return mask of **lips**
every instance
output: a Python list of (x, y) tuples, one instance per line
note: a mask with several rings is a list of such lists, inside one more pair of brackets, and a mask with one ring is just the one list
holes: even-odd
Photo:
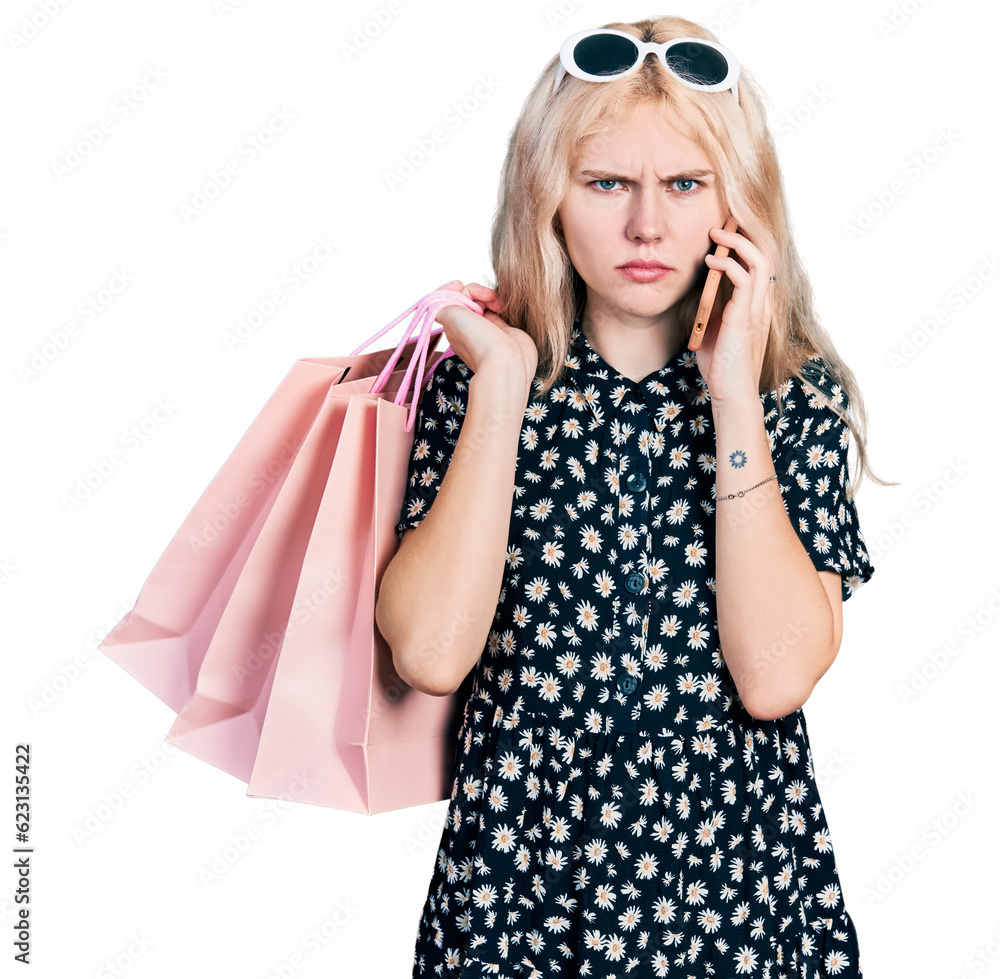
[(670, 269), (671, 267), (657, 261), (645, 260), (633, 260), (617, 267), (619, 268), (645, 268)]

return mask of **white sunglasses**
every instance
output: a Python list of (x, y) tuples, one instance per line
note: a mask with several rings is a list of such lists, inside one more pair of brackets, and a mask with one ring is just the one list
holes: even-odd
[(655, 52), (665, 69), (687, 86), (706, 92), (732, 90), (739, 104), (737, 83), (740, 75), (739, 62), (730, 50), (714, 42), (696, 37), (682, 37), (659, 43), (642, 41), (630, 34), (612, 29), (591, 29), (573, 34), (564, 41), (560, 50), (560, 64), (552, 89), (553, 94), (567, 72), (578, 78), (589, 81), (610, 81), (639, 69), (648, 53)]

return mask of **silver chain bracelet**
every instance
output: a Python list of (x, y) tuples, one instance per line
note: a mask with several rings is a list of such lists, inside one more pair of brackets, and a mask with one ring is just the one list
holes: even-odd
[(744, 496), (747, 493), (772, 479), (777, 479), (777, 474), (775, 474), (763, 480), (751, 487), (745, 490), (738, 491), (737, 493), (728, 495), (723, 497), (717, 497), (717, 500), (726, 500)]

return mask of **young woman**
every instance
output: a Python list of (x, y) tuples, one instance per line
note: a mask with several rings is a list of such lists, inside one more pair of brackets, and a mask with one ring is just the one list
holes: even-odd
[[(424, 388), (400, 523), (401, 547), (382, 578), (377, 618), (403, 680), (435, 695), (463, 691), (452, 795), (416, 943), (413, 976), (861, 976), (855, 927), (843, 903), (827, 820), (819, 797), (802, 706), (841, 646), (842, 605), (872, 574), (846, 468), (852, 433), (865, 470), (864, 432), (846, 414), (865, 416), (856, 382), (812, 312), (809, 285), (791, 238), (780, 176), (757, 85), (733, 55), (696, 23), (670, 16), (573, 35), (541, 74), (510, 137), (491, 245), (498, 288), (447, 282), (484, 306), (484, 315), (453, 305), (439, 315), (455, 355), (443, 360)], [(724, 273), (715, 314), (696, 353), (686, 347), (703, 285), (710, 269)], [(739, 231), (721, 230), (730, 213)]]

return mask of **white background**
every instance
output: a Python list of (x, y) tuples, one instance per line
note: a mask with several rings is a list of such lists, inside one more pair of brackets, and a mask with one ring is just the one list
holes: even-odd
[[(452, 278), (492, 283), (486, 248), (506, 139), (534, 79), (568, 33), (616, 21), (674, 12), (712, 26), (767, 91), (798, 243), (815, 287), (818, 310), (867, 397), (874, 470), (900, 487), (862, 483), (857, 503), (876, 574), (846, 606), (842, 651), (804, 707), (847, 908), (857, 924), (866, 977), (1000, 975), (1000, 922), (995, 895), (996, 705), (996, 438), (997, 11), (992, 5), (963, 2), (802, 4), (787, 0), (678, 4), (666, 11), (626, 2), (477, 4), (429, 0), (371, 4), (106, 0), (58, 5), (46, 16), (40, 3), (4, 3), (0, 68), (4, 136), (0, 252), (3, 303), (4, 524), (0, 544), (5, 653), (2, 748), (9, 762), (2, 799), (13, 808), (14, 743), (33, 744), (33, 965), (38, 976), (119, 975), (141, 977), (406, 976), (447, 802), (372, 817), (247, 797), (243, 782), (161, 742), (175, 714), (95, 646), (132, 605), (143, 582), (184, 517), (296, 358), (346, 354), (429, 290)], [(222, 338), (325, 237), (340, 246), (242, 343), (228, 350)], [(294, 119), (191, 221), (181, 210), (280, 108)], [(173, 407), (85, 501), (74, 490), (161, 401)], [(438, 126), (448, 137), (395, 188), (385, 178)], [(3, 957), (12, 956), (13, 870), (0, 876)], [(83, 321), (76, 310), (122, 272), (130, 281), (97, 316)], [(68, 159), (104, 115), (115, 125), (76, 167)], [(84, 839), (79, 831), (125, 784), (130, 795)], [(135, 88), (142, 97), (124, 118), (111, 108)], [(50, 341), (75, 320), (80, 328), (53, 356)], [(260, 837), (234, 861), (228, 847), (254, 830)], [(452, 105), (466, 99), (467, 119), (452, 127)], [(201, 873), (221, 858), (224, 872), (207, 885)], [(11, 816), (0, 841), (14, 847)]]

